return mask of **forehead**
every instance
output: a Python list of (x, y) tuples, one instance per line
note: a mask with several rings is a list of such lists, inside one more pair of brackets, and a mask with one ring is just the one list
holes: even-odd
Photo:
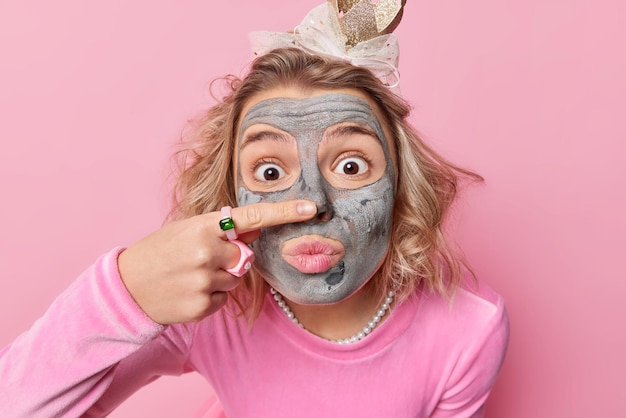
[(256, 124), (268, 124), (289, 132), (306, 131), (324, 129), (331, 125), (347, 122), (365, 125), (369, 125), (378, 132), (382, 130), (378, 117), (367, 101), (362, 98), (343, 93), (328, 93), (322, 95), (301, 98), (285, 97), (271, 97), (254, 104), (248, 109), (242, 121), (240, 130), (242, 134), (249, 127)]
[[(385, 136), (390, 139), (389, 128), (375, 102), (364, 93), (355, 89), (336, 89), (330, 90), (320, 89), (304, 90), (298, 87), (278, 87), (255, 95), (249, 99), (242, 109), (237, 128), (238, 137), (250, 126), (256, 123), (266, 123), (267, 120), (261, 122), (261, 118), (272, 118), (288, 124), (290, 120), (295, 124), (298, 119), (316, 122), (316, 126), (320, 121), (316, 120), (323, 115), (327, 117), (322, 122), (327, 126), (333, 120), (337, 120), (337, 116), (345, 118), (355, 117), (357, 121), (374, 120), (380, 124)], [(338, 110), (342, 110), (341, 115), (334, 115)], [(389, 141), (393, 149), (393, 141)]]

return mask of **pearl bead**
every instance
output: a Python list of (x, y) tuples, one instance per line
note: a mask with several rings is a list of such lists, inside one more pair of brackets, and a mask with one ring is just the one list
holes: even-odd
[[(370, 334), (386, 313), (391, 308), (391, 304), (396, 292), (390, 291), (388, 295), (374, 316), (361, 331), (351, 337), (337, 340), (328, 340), (340, 345), (355, 343), (363, 339)], [(277, 292), (274, 288), (270, 288), (270, 292), (273, 296), (279, 306), (290, 320), (304, 330), (306, 328), (299, 321), (284, 300), (281, 294)]]

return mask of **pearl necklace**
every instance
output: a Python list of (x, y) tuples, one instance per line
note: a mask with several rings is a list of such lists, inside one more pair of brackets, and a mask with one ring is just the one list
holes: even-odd
[[(351, 337), (335, 340), (327, 339), (327, 340), (340, 345), (354, 343), (363, 339), (373, 331), (373, 330), (383, 318), (387, 311), (389, 311), (395, 295), (395, 291), (390, 291), (374, 316), (363, 329)], [(300, 327), (300, 328), (305, 329), (304, 327), (296, 317), (287, 304), (280, 293), (279, 293), (272, 287), (270, 287), (270, 291), (278, 305), (292, 322)]]

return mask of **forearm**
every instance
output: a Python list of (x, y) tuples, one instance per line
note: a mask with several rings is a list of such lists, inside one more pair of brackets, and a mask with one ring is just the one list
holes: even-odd
[(102, 257), (79, 277), (72, 285), (55, 300), (43, 317), (36, 321), (32, 328), (18, 337), (15, 341), (0, 352), (0, 416), (80, 416), (105, 393), (114, 379), (117, 363), (127, 358), (163, 332), (165, 327), (150, 320), (133, 301), (121, 282), (117, 268), (118, 249)]

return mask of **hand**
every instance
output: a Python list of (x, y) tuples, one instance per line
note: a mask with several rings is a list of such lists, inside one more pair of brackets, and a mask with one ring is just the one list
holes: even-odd
[[(122, 252), (117, 260), (121, 277), (128, 291), (144, 312), (157, 323), (168, 324), (200, 320), (222, 308), (228, 299), (227, 292), (238, 286), (242, 280), (224, 270), (235, 266), (240, 258), (240, 249), (228, 240), (218, 224), (222, 217), (221, 212), (211, 212), (168, 224)], [(275, 203), (261, 203), (232, 209), (231, 215), (240, 240), (249, 243), (257, 239), (261, 228), (282, 224), (300, 222), (311, 219), (316, 213), (315, 203), (300, 200)]]

